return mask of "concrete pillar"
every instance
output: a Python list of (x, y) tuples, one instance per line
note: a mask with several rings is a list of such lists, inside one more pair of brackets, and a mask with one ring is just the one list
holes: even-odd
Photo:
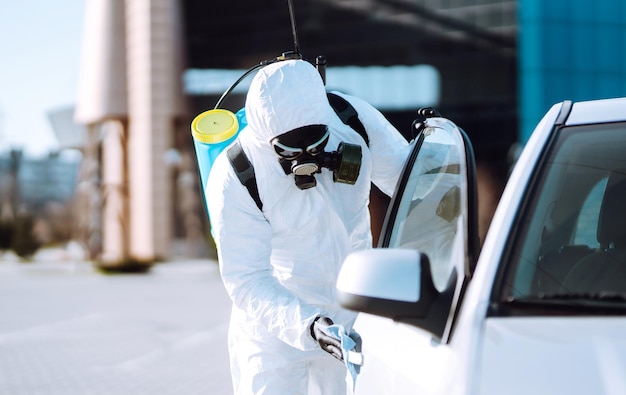
[[(79, 200), (87, 200), (79, 218), (86, 220), (89, 229), (86, 243), (89, 250), (89, 257), (106, 266), (115, 266), (123, 264), (127, 261), (127, 220), (125, 206), (126, 193), (118, 193), (120, 184), (126, 179), (124, 167), (125, 160), (124, 156), (123, 137), (125, 133), (123, 120), (127, 118), (127, 100), (124, 2), (120, 1), (98, 0), (88, 0), (86, 4), (84, 29), (78, 94), (74, 119), (78, 123), (87, 125), (88, 135), (84, 150), (83, 177), (79, 189)], [(101, 153), (106, 162), (100, 164)]]
[(129, 219), (128, 212), (128, 193), (126, 156), (126, 132), (124, 122), (116, 120), (104, 121), (101, 129), (102, 137), (102, 165), (103, 217), (102, 224), (103, 250), (99, 260), (102, 267), (115, 267), (127, 263), (129, 246), (128, 223)]
[(99, 135), (99, 127), (95, 125), (89, 125), (87, 129), (86, 143), (83, 149), (83, 158), (76, 190), (76, 207), (77, 213), (74, 236), (86, 249), (88, 259), (97, 259), (102, 251), (102, 213), (101, 209), (102, 205), (102, 200), (99, 155), (100, 146)]
[(182, 114), (183, 106), (181, 77), (180, 30), (180, 18), (177, 0), (126, 0), (126, 40), (129, 120), (128, 147), (130, 235), (130, 254), (133, 259), (142, 262), (150, 262), (168, 256), (172, 232), (172, 217), (173, 213), (171, 169), (166, 165), (165, 154), (173, 145), (175, 119)]
[(81, 57), (81, 63), (76, 108), (74, 116), (76, 122), (82, 124), (93, 125), (112, 118), (123, 119), (127, 116), (126, 54), (125, 41), (125, 28), (124, 5), (123, 1), (97, 0), (88, 0), (85, 9), (85, 18)]
[(144, 263), (150, 264), (159, 259), (168, 257), (173, 225), (173, 183), (170, 166), (166, 165), (166, 152), (173, 148), (175, 126), (185, 110), (182, 87), (182, 30), (179, 0), (87, 0), (81, 70), (75, 120), (89, 127), (91, 137), (102, 141), (102, 171), (104, 196), (102, 210), (103, 247), (99, 259), (105, 267), (119, 267)]

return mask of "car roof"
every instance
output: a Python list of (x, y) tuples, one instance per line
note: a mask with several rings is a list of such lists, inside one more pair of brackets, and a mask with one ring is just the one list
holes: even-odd
[(626, 97), (623, 98), (619, 98), (598, 100), (577, 102), (573, 104), (572, 109), (567, 119), (566, 126), (577, 125), (626, 121)]

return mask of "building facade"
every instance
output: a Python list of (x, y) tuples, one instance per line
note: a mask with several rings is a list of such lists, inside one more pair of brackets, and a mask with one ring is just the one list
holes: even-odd
[[(88, 127), (86, 157), (94, 163), (101, 180), (101, 207), (92, 207), (102, 213), (102, 263), (115, 266), (125, 262), (152, 262), (172, 255), (172, 240), (199, 236), (207, 228), (201, 219), (206, 217), (195, 168), (189, 125), (193, 116), (214, 106), (217, 95), (183, 91), (183, 76), (186, 70), (246, 69), (295, 47), (286, 0), (240, 0), (236, 2), (209, 2), (205, 0), (88, 0), (84, 52), (79, 96), (75, 119)], [(408, 66), (427, 65), (436, 69), (439, 79), (437, 108), (469, 133), (479, 163), (493, 183), (490, 196), (483, 193), (480, 199), (494, 205), (508, 173), (511, 147), (524, 142), (541, 116), (553, 103), (567, 99), (582, 100), (626, 95), (626, 6), (619, 0), (590, 2), (583, 0), (416, 0), (296, 0), (295, 7), (299, 45), (305, 58), (326, 55), (330, 67)], [(409, 129), (416, 109), (388, 109), (380, 108), (401, 132)], [(234, 95), (233, 110), (242, 105), (243, 94)]]

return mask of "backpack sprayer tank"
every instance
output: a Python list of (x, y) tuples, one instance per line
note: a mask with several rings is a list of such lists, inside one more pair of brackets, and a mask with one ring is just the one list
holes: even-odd
[(243, 108), (235, 114), (228, 110), (215, 108), (202, 113), (195, 117), (191, 124), (191, 131), (193, 138), (199, 169), (203, 191), (205, 190), (212, 165), (217, 157), (231, 142), (235, 140), (239, 132), (246, 126), (245, 112)]
[[(287, 52), (271, 60), (262, 61), (248, 70), (224, 92), (213, 109), (204, 112), (195, 117), (191, 124), (191, 128), (200, 174), (203, 192), (205, 189), (211, 168), (216, 158), (229, 144), (235, 140), (238, 134), (247, 124), (245, 117), (245, 108), (241, 109), (235, 114), (228, 110), (219, 108), (222, 102), (238, 84), (254, 71), (267, 65), (277, 62), (290, 59), (302, 59), (299, 49), (292, 0), (288, 0), (292, 31), (294, 42), (294, 51)], [(325, 82), (325, 75), (326, 59), (322, 56), (318, 56), (315, 62), (316, 67)]]

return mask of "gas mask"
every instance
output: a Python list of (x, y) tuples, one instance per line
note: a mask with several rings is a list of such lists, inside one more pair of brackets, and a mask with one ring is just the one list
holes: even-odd
[(329, 139), (329, 133), (326, 125), (308, 125), (290, 131), (280, 135), (270, 141), (286, 174), (294, 174), (296, 186), (303, 190), (316, 186), (315, 173), (321, 173), (321, 168), (326, 168), (333, 172), (333, 181), (343, 183), (354, 184), (358, 177), (361, 164), (361, 146), (342, 142), (338, 146), (337, 151), (329, 152), (324, 151)]

